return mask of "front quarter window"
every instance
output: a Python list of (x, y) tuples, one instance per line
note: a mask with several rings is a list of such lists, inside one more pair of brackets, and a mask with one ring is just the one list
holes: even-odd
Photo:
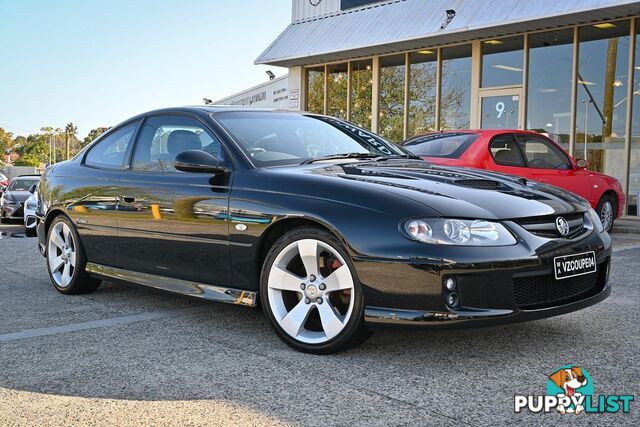
[(124, 166), (126, 153), (127, 153), (133, 137), (134, 133), (138, 126), (139, 122), (133, 122), (122, 127), (112, 132), (92, 146), (85, 158), (84, 163), (89, 166), (111, 169), (120, 169)]

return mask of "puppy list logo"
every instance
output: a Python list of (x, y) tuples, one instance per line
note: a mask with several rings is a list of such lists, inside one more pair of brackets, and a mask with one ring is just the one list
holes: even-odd
[(605, 395), (595, 396), (594, 391), (594, 385), (588, 372), (579, 366), (571, 365), (566, 365), (549, 375), (547, 382), (547, 395), (542, 396), (524, 395), (516, 395), (514, 399), (514, 411), (519, 414), (524, 408), (534, 413), (541, 413), (558, 412), (562, 414), (603, 413), (615, 413), (620, 412), (629, 413), (631, 402), (635, 399), (632, 394), (617, 395)]

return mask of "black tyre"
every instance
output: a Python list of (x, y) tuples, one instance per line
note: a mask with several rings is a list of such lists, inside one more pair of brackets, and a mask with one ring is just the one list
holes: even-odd
[(617, 202), (615, 197), (611, 195), (603, 195), (600, 200), (596, 208), (596, 211), (603, 225), (605, 231), (609, 232), (613, 226), (614, 221), (617, 216)]
[(364, 327), (364, 295), (352, 262), (341, 242), (331, 234), (321, 229), (309, 227), (303, 227), (292, 230), (281, 237), (270, 249), (262, 268), (260, 290), (262, 308), (277, 334), (285, 343), (299, 351), (317, 354), (333, 353), (361, 343), (372, 334)]
[(25, 233), (27, 237), (37, 237), (37, 232), (35, 227), (33, 228), (25, 228)]
[(87, 259), (80, 238), (72, 222), (65, 215), (58, 215), (51, 223), (47, 234), (46, 247), (47, 270), (51, 281), (56, 290), (68, 295), (94, 292), (101, 284), (101, 280), (89, 276), (85, 270)]

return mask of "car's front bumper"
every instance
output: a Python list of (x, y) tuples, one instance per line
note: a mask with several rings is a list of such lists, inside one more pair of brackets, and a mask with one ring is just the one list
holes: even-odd
[[(418, 246), (411, 260), (403, 261), (356, 258), (356, 269), (365, 294), (365, 321), (369, 327), (396, 325), (448, 327), (497, 324), (539, 319), (566, 313), (587, 307), (607, 298), (612, 290), (608, 279), (611, 254), (611, 240), (608, 234), (590, 231), (577, 240), (545, 240), (532, 236), (513, 246), (497, 248), (437, 248), (427, 245)], [(559, 280), (554, 278), (554, 257), (591, 251), (595, 252), (597, 267), (596, 273)], [(444, 281), (448, 276), (456, 279), (460, 304), (453, 308), (447, 305)]]

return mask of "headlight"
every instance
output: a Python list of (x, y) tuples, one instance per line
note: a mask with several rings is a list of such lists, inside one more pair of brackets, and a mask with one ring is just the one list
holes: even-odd
[(593, 208), (589, 208), (589, 209), (586, 214), (588, 217), (590, 221), (594, 226), (600, 233), (604, 232), (604, 227), (599, 216)]
[(441, 219), (432, 218), (434, 219), (416, 219), (408, 220), (401, 226), (405, 233), (410, 239), (419, 241), (424, 243), (469, 246), (504, 246), (516, 244), (516, 239), (502, 224), (483, 220)]

